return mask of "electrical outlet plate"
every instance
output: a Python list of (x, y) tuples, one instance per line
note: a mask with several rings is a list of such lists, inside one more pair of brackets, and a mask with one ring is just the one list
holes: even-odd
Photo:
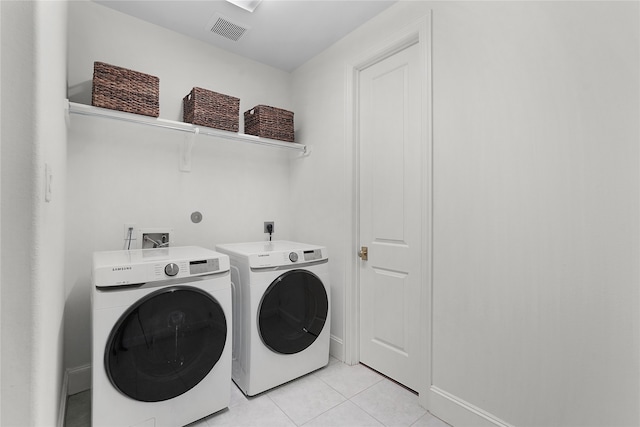
[[(125, 223), (124, 226), (124, 240), (127, 241), (131, 238), (132, 241), (137, 239), (137, 231), (136, 224), (134, 223)], [(129, 228), (133, 229), (132, 230), (131, 233), (131, 237), (129, 234)]]
[(269, 233), (268, 229), (268, 225), (271, 225), (271, 232), (274, 233), (275, 231), (274, 221), (265, 221), (264, 224), (264, 233)]

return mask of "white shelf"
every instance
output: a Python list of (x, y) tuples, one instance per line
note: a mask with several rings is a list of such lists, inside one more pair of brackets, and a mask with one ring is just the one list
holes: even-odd
[(204, 127), (182, 122), (168, 120), (155, 118), (136, 114), (128, 113), (71, 102), (69, 102), (68, 111), (72, 114), (97, 117), (162, 128), (187, 133), (243, 142), (284, 149), (298, 151), (306, 154), (306, 146), (302, 144), (286, 142), (249, 135), (225, 131), (212, 128)]

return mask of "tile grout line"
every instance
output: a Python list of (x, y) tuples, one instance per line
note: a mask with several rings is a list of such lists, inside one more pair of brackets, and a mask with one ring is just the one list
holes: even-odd
[(271, 402), (289, 419), (293, 425), (300, 427), (287, 413), (275, 400), (271, 398), (271, 396), (267, 393), (265, 393), (265, 396), (268, 397)]
[[(378, 381), (377, 381), (361, 390), (352, 396), (348, 397), (332, 386), (327, 382), (323, 380), (320, 376), (316, 375), (320, 370), (314, 372), (313, 374), (322, 382), (345, 398), (346, 400), (322, 413), (311, 420), (307, 421), (307, 423), (320, 416), (330, 410), (346, 402), (350, 402), (351, 403), (375, 420), (381, 425), (387, 427), (384, 423), (355, 402), (352, 399), (373, 387), (383, 381), (387, 379), (382, 375), (375, 371), (367, 367), (370, 371), (375, 373), (379, 377)], [(420, 418), (412, 423), (413, 424), (418, 421)], [(340, 361), (337, 363), (345, 363)]]

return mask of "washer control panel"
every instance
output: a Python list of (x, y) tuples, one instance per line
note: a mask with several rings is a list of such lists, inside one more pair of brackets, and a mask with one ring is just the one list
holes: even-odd
[(205, 258), (207, 259), (189, 260), (184, 260), (167, 263), (156, 263), (153, 268), (155, 279), (160, 280), (171, 278), (180, 278), (198, 275), (210, 274), (220, 271), (220, 260), (217, 258)]
[(178, 265), (174, 263), (170, 263), (165, 266), (164, 271), (166, 275), (172, 277), (177, 275), (179, 271), (180, 270)]
[(216, 259), (208, 259), (202, 260), (190, 261), (189, 266), (189, 273), (192, 275), (216, 272), (220, 270), (220, 263), (219, 259), (215, 258)]
[(161, 281), (179, 279), (226, 272), (230, 268), (228, 256), (208, 249), (197, 247), (171, 247), (169, 248), (133, 250), (127, 251), (107, 251), (94, 253), (93, 283), (97, 288), (138, 284)]

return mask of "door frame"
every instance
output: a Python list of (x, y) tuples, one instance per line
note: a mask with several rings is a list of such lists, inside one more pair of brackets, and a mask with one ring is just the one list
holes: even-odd
[(346, 253), (345, 290), (345, 363), (352, 365), (359, 363), (360, 315), (359, 297), (360, 293), (360, 280), (358, 251), (360, 244), (359, 222), (360, 210), (359, 204), (360, 192), (360, 163), (359, 124), (355, 124), (359, 116), (359, 77), (362, 70), (389, 57), (402, 50), (415, 44), (419, 45), (419, 73), (426, 78), (421, 79), (420, 94), (421, 115), (420, 134), (424, 148), (421, 161), (421, 187), (423, 196), (421, 222), (422, 230), (421, 243), (424, 262), (421, 281), (423, 285), (420, 303), (420, 324), (425, 325), (424, 332), (420, 334), (419, 357), (421, 361), (419, 396), (419, 403), (429, 409), (428, 392), (431, 386), (432, 262), (432, 89), (432, 50), (431, 41), (432, 17), (430, 11), (427, 15), (408, 25), (382, 43), (368, 50), (346, 66), (345, 73), (345, 129), (347, 174), (346, 178), (350, 191), (347, 191), (347, 205), (351, 207), (349, 230), (345, 237), (345, 247), (350, 248)]

